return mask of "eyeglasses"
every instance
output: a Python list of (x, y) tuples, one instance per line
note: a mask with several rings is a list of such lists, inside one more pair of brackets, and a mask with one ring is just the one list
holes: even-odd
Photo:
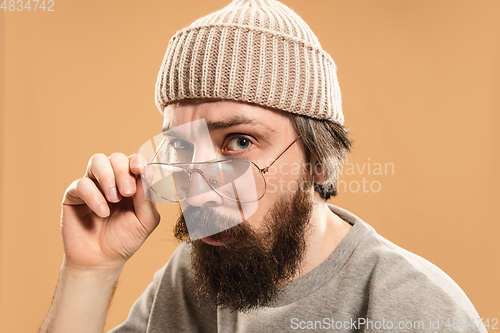
[(244, 158), (236, 157), (220, 160), (207, 162), (175, 163), (152, 162), (160, 151), (167, 140), (163, 140), (152, 159), (141, 172), (142, 179), (147, 182), (148, 190), (146, 194), (149, 200), (156, 202), (168, 202), (177, 203), (188, 199), (190, 185), (194, 174), (199, 174), (204, 180), (206, 184), (201, 184), (195, 195), (199, 195), (212, 190), (228, 200), (244, 203), (249, 203), (258, 201), (265, 195), (267, 186), (266, 180), (264, 176), (272, 165), (302, 136), (300, 135), (283, 150), (268, 166), (261, 168), (255, 163)]

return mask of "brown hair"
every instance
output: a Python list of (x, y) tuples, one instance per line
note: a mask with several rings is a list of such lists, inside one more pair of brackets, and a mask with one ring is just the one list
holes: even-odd
[(306, 160), (310, 162), (312, 157), (316, 157), (316, 163), (315, 168), (319, 165), (322, 169), (322, 184), (314, 183), (314, 189), (320, 193), (321, 197), (328, 199), (333, 196), (337, 195), (336, 184), (341, 171), (341, 167), (352, 149), (354, 142), (349, 136), (348, 129), (342, 125), (334, 122), (290, 113), (289, 116), (296, 132), (302, 134), (300, 140), (304, 148)]

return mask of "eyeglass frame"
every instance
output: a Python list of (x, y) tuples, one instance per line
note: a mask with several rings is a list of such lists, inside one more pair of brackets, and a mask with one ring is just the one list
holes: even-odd
[[(235, 160), (233, 159), (221, 160), (206, 162), (176, 163), (151, 162), (157, 155), (163, 145), (166, 141), (164, 138), (163, 141), (158, 148), (154, 155), (146, 166), (149, 165), (165, 165), (169, 166), (178, 167), (184, 170), (188, 175), (191, 182), (191, 172), (198, 172), (209, 186), (213, 190), (220, 195), (229, 200), (237, 202), (242, 202), (239, 200), (233, 199), (226, 196), (218, 191), (205, 177), (201, 169), (192, 169), (188, 170), (184, 168), (180, 167), (180, 165), (207, 165), (224, 162), (229, 162)], [(267, 183), (264, 174), (268, 172), (270, 167), (296, 142), (299, 140), (302, 135), (301, 133), (297, 138), (284, 149), (269, 165), (261, 169), (255, 162), (248, 160), (247, 161), (255, 166), (264, 180), (264, 193), (256, 200), (251, 202), (257, 201), (264, 197), (267, 192)], [(156, 194), (165, 200), (172, 201), (163, 197), (154, 190), (153, 190)], [(175, 202), (176, 203), (186, 200), (184, 199), (180, 200)]]

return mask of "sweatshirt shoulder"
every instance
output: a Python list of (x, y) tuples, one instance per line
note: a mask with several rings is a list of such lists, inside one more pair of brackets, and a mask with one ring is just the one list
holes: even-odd
[(431, 262), (417, 255), (398, 246), (379, 235), (372, 229), (359, 245), (351, 259), (361, 258), (370, 275), (369, 281), (370, 303), (377, 305), (371, 307), (374, 312), (382, 311), (386, 314), (392, 312), (412, 314), (420, 318), (424, 314), (431, 316), (465, 318), (479, 317), (472, 304), (464, 292), (452, 278)]

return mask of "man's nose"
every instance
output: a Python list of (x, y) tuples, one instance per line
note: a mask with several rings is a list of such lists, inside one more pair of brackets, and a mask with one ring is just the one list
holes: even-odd
[(199, 207), (216, 207), (222, 204), (223, 200), (222, 196), (211, 188), (210, 186), (202, 175), (200, 171), (193, 170), (191, 173), (191, 177), (186, 198), (188, 204), (192, 206)]

